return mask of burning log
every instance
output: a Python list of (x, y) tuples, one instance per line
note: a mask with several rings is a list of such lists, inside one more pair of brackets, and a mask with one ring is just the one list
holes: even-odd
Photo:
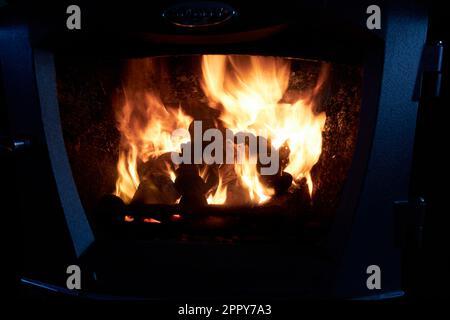
[(273, 185), (273, 187), (275, 191), (275, 195), (278, 195), (286, 193), (292, 184), (293, 179), (292, 175), (286, 172), (282, 172), (282, 174), (278, 176), (273, 176), (275, 177)]
[(300, 196), (298, 201), (299, 205), (306, 207), (310, 209), (311, 205), (312, 205), (311, 201), (311, 197), (309, 191), (309, 189), (306, 178), (302, 178), (299, 182), (297, 182), (297, 191)]
[(289, 173), (283, 172), (282, 175), (271, 176), (271, 179), (266, 179), (265, 182), (269, 184), (275, 190), (275, 194), (267, 203), (267, 205), (274, 205), (284, 207), (291, 211), (297, 216), (300, 212), (301, 217), (310, 214), (312, 204), (306, 179), (304, 178), (299, 181), (297, 181), (293, 185), (293, 178)]
[[(189, 235), (196, 239), (207, 239), (203, 237), (220, 237), (233, 238), (237, 240), (253, 240), (258, 239), (266, 241), (271, 239), (278, 241), (284, 238), (291, 238), (297, 234), (293, 231), (297, 223), (303, 223), (302, 215), (298, 216), (299, 210), (287, 208), (284, 203), (280, 205), (271, 203), (258, 206), (249, 207), (248, 205), (230, 206), (213, 205), (198, 207), (192, 211), (192, 207), (176, 205), (153, 205), (131, 204), (126, 206), (126, 213), (135, 219), (131, 222), (123, 219), (123, 224), (135, 231), (145, 230), (144, 237), (173, 237)], [(132, 236), (137, 235), (134, 231)]]
[(171, 151), (163, 154), (156, 158), (151, 158), (147, 161), (139, 164), (138, 169), (138, 173), (140, 178), (144, 180), (150, 176), (155, 173), (167, 173), (168, 176), (170, 171), (174, 171), (175, 169), (173, 163), (171, 159)]
[(219, 167), (220, 166), (212, 164), (214, 165), (208, 165), (201, 169), (201, 176), (203, 179), (205, 183), (205, 185), (207, 189), (207, 193), (211, 192), (218, 187), (219, 179)]
[(176, 189), (181, 195), (180, 204), (184, 206), (192, 207), (207, 206), (206, 194), (208, 190), (206, 184), (200, 176), (197, 167), (194, 165), (189, 165), (183, 164), (175, 171), (176, 177), (174, 185)]
[[(258, 157), (257, 168), (260, 180), (267, 187), (274, 189), (275, 195), (279, 195), (284, 194), (288, 191), (289, 187), (292, 185), (293, 179), (292, 175), (282, 170), (286, 167), (289, 162), (289, 157), (290, 151), (288, 145), (285, 143), (277, 150), (272, 146), (271, 141), (266, 139), (262, 137), (258, 137), (259, 141), (264, 140), (268, 149), (263, 151), (270, 156), (273, 152), (278, 152), (278, 170), (276, 174), (272, 175), (265, 175), (261, 174), (261, 170), (265, 165), (262, 164), (259, 156), (262, 152), (258, 152)], [(259, 148), (263, 147), (259, 144)]]
[(131, 202), (132, 203), (155, 204), (159, 203), (164, 204), (174, 204), (179, 197), (179, 194), (176, 189), (173, 182), (168, 176), (161, 174), (152, 174), (140, 183), (138, 188)]
[(293, 179), (292, 175), (286, 172), (282, 172), (281, 174), (273, 175), (266, 175), (268, 176), (261, 175), (260, 178), (264, 185), (267, 187), (274, 189), (275, 193), (275, 195), (281, 195), (287, 193), (292, 184), (293, 180)]
[[(197, 119), (191, 122), (188, 129), (189, 133), (190, 133), (191, 141), (195, 141), (195, 139), (198, 139), (198, 141), (202, 141), (202, 138), (205, 132), (209, 129), (217, 128), (213, 120), (209, 118), (205, 118), (203, 119)], [(194, 128), (195, 128), (194, 123), (196, 121), (201, 121), (201, 129), (203, 129), (199, 132), (196, 132)], [(197, 133), (201, 135), (198, 138), (195, 134)]]
[(174, 204), (180, 196), (175, 187), (171, 176), (171, 172), (173, 175), (173, 165), (170, 157), (171, 153), (165, 153), (155, 159), (149, 159), (147, 162), (140, 164), (138, 172), (141, 181), (131, 201), (132, 203), (153, 204), (159, 203), (166, 204)]
[(289, 162), (290, 150), (288, 145), (286, 141), (278, 150), (279, 154), (279, 163), (280, 171), (282, 171), (288, 166)]

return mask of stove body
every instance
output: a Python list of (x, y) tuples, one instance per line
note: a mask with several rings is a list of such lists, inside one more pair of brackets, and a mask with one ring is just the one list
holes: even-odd
[[(279, 297), (357, 297), (401, 291), (400, 250), (396, 243), (394, 202), (408, 198), (409, 179), (417, 109), (414, 99), (426, 33), (427, 17), (421, 5), (384, 3), (382, 29), (378, 31), (366, 30), (365, 3), (339, 7), (305, 2), (294, 6), (286, 4), (272, 7), (255, 7), (230, 3), (219, 7), (234, 12), (223, 24), (195, 28), (177, 25), (190, 23), (177, 20), (186, 7), (157, 3), (147, 7), (130, 9), (85, 5), (89, 12), (80, 31), (60, 28), (61, 18), (53, 12), (45, 13), (50, 19), (44, 23), (41, 18), (33, 19), (27, 24), (15, 19), (1, 31), (1, 42), (7, 44), (1, 54), (4, 94), (10, 121), (10, 132), (16, 136), (30, 137), (31, 148), (16, 160), (17, 196), (21, 204), (25, 259), (22, 273), (27, 277), (64, 285), (67, 264), (81, 265), (86, 290), (106, 295), (157, 298), (262, 296)], [(87, 61), (95, 69), (95, 59), (121, 60), (173, 56), (195, 57), (204, 54), (270, 56), (296, 58), (358, 67), (362, 71), (359, 85), (360, 95), (357, 135), (348, 172), (339, 195), (338, 204), (330, 219), (325, 232), (316, 237), (314, 227), (306, 228), (299, 239), (283, 241), (251, 241), (237, 244), (224, 241), (181, 241), (119, 237), (103, 237), (99, 235), (75, 177), (73, 159), (68, 151), (67, 127), (61, 107), (61, 79), (70, 68), (70, 61), (74, 61), (72, 68)], [(370, 264), (379, 266), (382, 273), (381, 290), (368, 290), (366, 283)], [(200, 2), (189, 5), (192, 10), (216, 10)], [(261, 19), (254, 18), (258, 11)]]

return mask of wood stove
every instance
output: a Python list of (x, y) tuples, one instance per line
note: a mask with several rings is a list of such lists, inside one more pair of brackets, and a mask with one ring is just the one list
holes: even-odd
[[(394, 201), (407, 199), (417, 103), (413, 101), (427, 21), (421, 6), (386, 3), (381, 31), (367, 31), (362, 13), (366, 4), (342, 6), (309, 2), (256, 7), (231, 1), (224, 4), (213, 2), (134, 4), (125, 8), (81, 3), (85, 16), (81, 30), (67, 30), (58, 13), (64, 4), (42, 11), (35, 7), (28, 21), (10, 23), (18, 37), (4, 37), (30, 54), (17, 58), (11, 47), (2, 54), (2, 61), (21, 60), (22, 78), (29, 80), (30, 95), (10, 94), (8, 107), (14, 108), (19, 122), (21, 112), (35, 111), (34, 129), (16, 130), (32, 137), (44, 171), (21, 177), (31, 191), (38, 181), (29, 182), (30, 177), (46, 175), (52, 196), (44, 197), (49, 204), (42, 205), (52, 223), (32, 217), (33, 227), (45, 230), (50, 226), (67, 231), (65, 244), (72, 248), (55, 265), (78, 264), (83, 271), (84, 290), (106, 296), (154, 298), (212, 297), (356, 297), (400, 291), (400, 251), (394, 240)], [(279, 154), (276, 173), (261, 175), (261, 158), (254, 162), (206, 163), (173, 164), (172, 152), (180, 155), (182, 145), (195, 141), (195, 121), (202, 123), (201, 135), (207, 129), (248, 135), (242, 144), (230, 139), (231, 149), (248, 149), (252, 137), (259, 141), (260, 129), (266, 132), (264, 148)], [(55, 278), (47, 273), (48, 262), (31, 261), (24, 269), (33, 277), (55, 283), (64, 278), (64, 272)], [(375, 293), (366, 287), (366, 269), (377, 264), (383, 271), (383, 287)], [(176, 128), (188, 133), (181, 142), (170, 138)], [(16, 86), (19, 80), (14, 78), (5, 85)], [(16, 70), (3, 70), (6, 79)], [(43, 251), (59, 252), (50, 245)], [(33, 237), (39, 247), (39, 235)]]

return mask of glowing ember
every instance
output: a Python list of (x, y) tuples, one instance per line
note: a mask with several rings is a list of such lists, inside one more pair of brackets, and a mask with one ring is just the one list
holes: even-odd
[(174, 221), (178, 221), (182, 219), (182, 216), (178, 214), (174, 214), (171, 216), (171, 220)]
[(145, 218), (144, 217), (143, 222), (148, 223), (153, 223), (160, 224), (161, 222), (161, 221), (151, 218)]
[(129, 215), (125, 215), (124, 217), (124, 221), (127, 222), (132, 222), (134, 221), (134, 217)]

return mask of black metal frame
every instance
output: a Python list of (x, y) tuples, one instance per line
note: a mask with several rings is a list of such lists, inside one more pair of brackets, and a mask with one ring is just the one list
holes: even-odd
[[(375, 35), (361, 27), (353, 27), (349, 24), (341, 23), (335, 28), (329, 16), (306, 16), (303, 24), (278, 24), (281, 36), (274, 34), (265, 39), (266, 29), (256, 35), (263, 37), (253, 40), (254, 34), (250, 34), (250, 41), (232, 44), (243, 35), (234, 32), (225, 46), (210, 41), (215, 38), (209, 34), (194, 45), (188, 45), (190, 34), (183, 38), (148, 33), (104, 34), (100, 37), (95, 33), (76, 35), (65, 33), (44, 37), (37, 27), (31, 30), (39, 105), (33, 107), (41, 112), (40, 135), (48, 150), (58, 194), (75, 247), (76, 257), (82, 257), (92, 271), (97, 267), (106, 270), (106, 261), (113, 262), (113, 256), (106, 254), (112, 248), (104, 244), (89, 247), (94, 240), (78, 197), (65, 151), (58, 114), (53, 55), (62, 52), (73, 54), (116, 54), (128, 56), (205, 53), (237, 53), (297, 56), (342, 62), (361, 63), (364, 67), (363, 97), (357, 146), (347, 182), (325, 252), (303, 252), (297, 256), (291, 256), (299, 248), (287, 246), (283, 252), (277, 247), (243, 247), (240, 253), (226, 246), (196, 247), (172, 246), (172, 251), (189, 260), (174, 268), (168, 268), (166, 262), (155, 269), (156, 274), (179, 270), (186, 270), (171, 280), (157, 279), (152, 292), (143, 289), (140, 293), (149, 297), (173, 296), (173, 290), (181, 283), (192, 285), (189, 290), (179, 290), (179, 295), (209, 295), (208, 286), (198, 287), (198, 283), (192, 283), (187, 277), (204, 272), (208, 269), (205, 265), (193, 263), (192, 258), (207, 264), (216, 259), (212, 266), (217, 267), (224, 263), (223, 257), (239, 260), (238, 270), (257, 268), (244, 274), (255, 281), (260, 277), (274, 276), (263, 287), (245, 281), (242, 274), (238, 277), (235, 289), (228, 282), (227, 291), (221, 291), (226, 282), (219, 281), (217, 294), (261, 294), (323, 296), (353, 296), (370, 294), (365, 286), (365, 268), (371, 264), (380, 264), (387, 274), (385, 291), (400, 289), (398, 253), (391, 238), (393, 223), (392, 202), (398, 198), (407, 198), (409, 167), (411, 161), (417, 103), (411, 100), (426, 29), (426, 14), (421, 6), (403, 3), (390, 6), (387, 14), (389, 23), (384, 34)], [(159, 252), (162, 261), (180, 262), (174, 256), (160, 249), (168, 245), (133, 243), (133, 262), (151, 262), (156, 257), (148, 251)], [(151, 286), (151, 280), (141, 282), (131, 275), (124, 277), (118, 288), (106, 280), (102, 287), (119, 293), (126, 292), (131, 283)], [(115, 244), (114, 248), (128, 258), (129, 243)], [(407, 63), (410, 67), (405, 74), (398, 74), (394, 69), (396, 63)], [(13, 113), (20, 113), (29, 106), (10, 104)], [(266, 260), (260, 260), (255, 253), (271, 252)], [(297, 266), (286, 271), (276, 260), (285, 258), (284, 266)], [(164, 39), (168, 40), (163, 46), (154, 47)], [(234, 272), (230, 272), (227, 281), (233, 281)], [(257, 264), (265, 264), (265, 271), (274, 270), (266, 273)], [(218, 276), (215, 272), (209, 273), (211, 280)], [(389, 157), (388, 152), (395, 152), (396, 157)], [(301, 43), (292, 41), (297, 35)], [(181, 43), (167, 44), (182, 39)], [(390, 116), (395, 108), (395, 117)], [(130, 269), (121, 264), (125, 271)], [(385, 183), (393, 183), (390, 188)], [(184, 250), (190, 251), (190, 257)]]

